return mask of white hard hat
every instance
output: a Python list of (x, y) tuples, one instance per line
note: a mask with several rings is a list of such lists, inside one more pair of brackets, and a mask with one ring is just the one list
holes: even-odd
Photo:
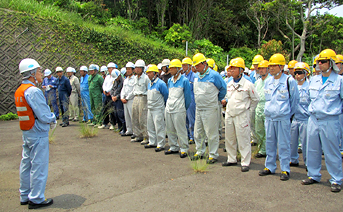
[(109, 69), (105, 66), (101, 66), (100, 71), (100, 72), (104, 72), (108, 70)]
[(56, 72), (63, 71), (62, 67), (56, 67)]
[(128, 68), (133, 68), (134, 70), (135, 66), (132, 62), (128, 62), (125, 67)]
[(145, 62), (143, 60), (139, 59), (140, 60), (137, 60), (134, 66), (136, 67), (140, 67), (144, 68), (145, 66)]
[(284, 68), (284, 72), (289, 72), (288, 65), (285, 65)]
[(76, 71), (74, 67), (73, 69), (73, 73), (76, 73)]
[(110, 62), (107, 66), (107, 68), (118, 68), (117, 64), (116, 64), (112, 62)]
[(118, 69), (114, 69), (111, 73), (112, 78), (115, 80), (117, 79), (120, 74), (119, 70)]
[(168, 59), (164, 59), (161, 64), (163, 66), (161, 67), (168, 66), (170, 65), (170, 60)]
[(99, 67), (97, 65), (93, 64), (90, 65), (88, 70), (94, 70), (98, 71), (99, 69)]
[(19, 69), (21, 74), (22, 73), (33, 70), (40, 67), (40, 66), (36, 60), (29, 58), (25, 58), (27, 59), (23, 59), (19, 64)]
[(70, 73), (71, 72), (72, 73), (73, 72), (73, 68), (72, 67), (68, 67), (66, 70), (67, 74), (69, 72)]
[(86, 66), (82, 66), (81, 65), (80, 70), (88, 72), (88, 68)]
[(121, 72), (122, 75), (125, 75), (126, 73), (126, 69), (127, 68), (123, 67), (120, 72)]
[(158, 69), (161, 69), (162, 68), (162, 64), (160, 63), (157, 65)]
[(250, 74), (250, 70), (246, 67), (245, 68), (244, 73)]
[(44, 75), (45, 77), (51, 75), (52, 71), (51, 73), (51, 70), (47, 69), (44, 71)]

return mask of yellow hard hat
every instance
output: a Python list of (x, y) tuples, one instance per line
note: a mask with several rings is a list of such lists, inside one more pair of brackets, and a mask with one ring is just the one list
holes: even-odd
[(252, 63), (254, 66), (256, 64), (257, 65), (263, 60), (264, 60), (263, 56), (259, 55), (257, 55), (253, 58)]
[(159, 73), (158, 67), (154, 64), (150, 64), (149, 66), (148, 64), (148, 68), (146, 72), (146, 73), (151, 72), (155, 72)]
[(310, 68), (308, 64), (304, 62), (297, 62), (294, 67), (295, 70), (305, 70), (309, 73), (310, 72)]
[(206, 60), (205, 56), (201, 53), (198, 53), (194, 55), (193, 58), (193, 66), (199, 65), (198, 64), (206, 61)]
[(269, 62), (266, 60), (261, 61), (258, 65), (258, 68), (268, 68)]
[(295, 60), (291, 60), (288, 64), (288, 68), (291, 69), (289, 68), (294, 68), (296, 63), (297, 63), (299, 62)]
[(212, 58), (208, 58), (206, 61), (209, 67), (213, 69), (215, 66), (215, 62)]
[(218, 71), (218, 66), (216, 65), (215, 64), (214, 71)]
[(169, 68), (176, 67), (177, 68), (181, 68), (182, 66), (182, 64), (180, 60), (178, 59), (173, 59), (170, 63)]
[(336, 59), (336, 63), (343, 63), (343, 55), (337, 54), (339, 55), (336, 55), (337, 61)]
[(230, 67), (237, 67), (245, 69), (245, 63), (243, 59), (239, 57), (237, 58), (236, 58), (231, 61), (230, 62)]
[(337, 59), (336, 54), (332, 49), (326, 49), (322, 51), (319, 55), (317, 60), (327, 60), (332, 59), (336, 62)]
[(188, 57), (186, 57), (182, 60), (182, 64), (187, 64), (192, 65), (192, 59)]
[(272, 55), (269, 60), (269, 65), (285, 65), (286, 63), (285, 58), (282, 54), (278, 53), (277, 53), (273, 55)]
[(250, 68), (250, 70), (253, 70), (254, 69), (254, 65), (252, 64)]

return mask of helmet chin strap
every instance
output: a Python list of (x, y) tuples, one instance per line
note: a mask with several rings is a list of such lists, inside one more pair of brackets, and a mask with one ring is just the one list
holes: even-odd
[(306, 78), (305, 76), (303, 79), (299, 80), (298, 79), (295, 81), (300, 82), (301, 82), (305, 80)]
[(274, 76), (279, 76), (282, 72), (281, 65), (279, 65), (279, 67), (280, 71)]

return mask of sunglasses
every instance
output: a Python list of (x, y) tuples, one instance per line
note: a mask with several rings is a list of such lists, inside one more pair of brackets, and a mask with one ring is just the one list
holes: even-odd
[(295, 70), (294, 75), (298, 75), (305, 74), (305, 72), (303, 71), (296, 71)]
[(323, 64), (329, 62), (329, 60), (319, 60), (318, 62), (322, 63)]

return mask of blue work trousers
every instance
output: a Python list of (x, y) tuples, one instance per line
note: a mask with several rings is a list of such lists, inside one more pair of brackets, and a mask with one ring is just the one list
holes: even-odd
[(194, 131), (195, 115), (195, 105), (196, 107), (194, 100), (190, 103), (190, 105), (186, 112), (186, 125), (188, 137), (189, 140), (194, 140)]
[(119, 98), (117, 101), (113, 102), (114, 113), (115, 123), (118, 123), (118, 129), (123, 130), (121, 131), (126, 132), (126, 126), (124, 112), (124, 107), (122, 102)]
[(45, 191), (48, 174), (49, 154), (49, 137), (29, 137), (23, 136), (23, 145), (22, 158), (20, 166), (20, 202), (32, 201), (34, 203), (38, 204), (44, 201), (45, 197), (44, 193)]
[(308, 177), (309, 177), (319, 182), (321, 179), (321, 174), (322, 150), (324, 151), (324, 156), (325, 160), (326, 168), (328, 172), (331, 176), (330, 183), (335, 183), (341, 185), (343, 177), (342, 168), (342, 160), (339, 148), (341, 133), (341, 128), (338, 117), (334, 116), (324, 120), (318, 120), (311, 115), (308, 121), (307, 132), (307, 161)]
[(84, 116), (83, 117), (83, 121), (93, 120), (93, 115), (91, 111), (90, 100), (89, 92), (81, 92), (82, 107)]
[(68, 111), (69, 103), (69, 97), (67, 93), (65, 92), (60, 92), (59, 95), (59, 103), (62, 115), (62, 119), (63, 123), (69, 123), (69, 113), (66, 111)]
[(302, 121), (294, 119), (293, 118), (291, 125), (291, 162), (294, 163), (299, 163), (298, 145), (300, 139), (300, 141), (302, 145), (302, 151), (303, 159), (306, 166), (306, 150), (307, 144), (306, 146), (307, 140), (307, 121)]
[(59, 118), (59, 109), (57, 103), (56, 91), (57, 90), (53, 89), (49, 91), (46, 91), (45, 94), (46, 102), (49, 106), (50, 105), (49, 102), (50, 102), (53, 108), (54, 113), (56, 118)]
[(277, 166), (276, 167), (277, 149), (278, 149), (280, 163), (281, 171), (285, 171), (290, 173), (290, 130), (291, 124), (289, 119), (274, 121), (266, 118), (265, 122), (266, 136), (266, 155), (267, 155), (265, 163), (265, 167), (269, 169), (273, 173), (275, 173)]

